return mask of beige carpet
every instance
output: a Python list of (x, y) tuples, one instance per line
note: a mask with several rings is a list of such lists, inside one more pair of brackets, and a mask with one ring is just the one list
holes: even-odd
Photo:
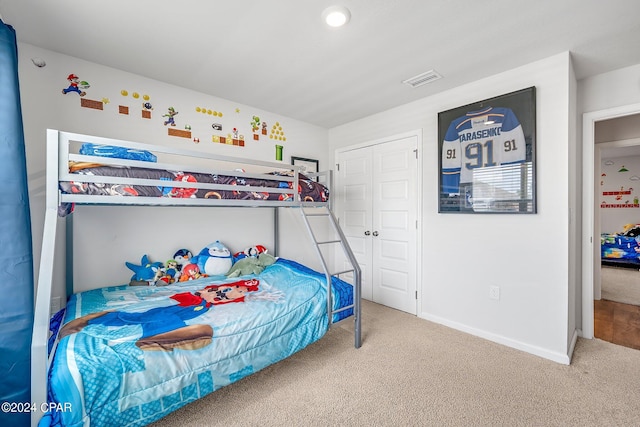
[(636, 269), (619, 268), (604, 266), (601, 269), (601, 297), (606, 300), (636, 305), (640, 305), (640, 272)]
[(196, 426), (638, 426), (640, 422), (640, 352), (599, 340), (578, 340), (571, 366), (563, 365), (435, 324), (398, 311), (365, 301), (363, 305), (363, 346), (357, 350), (353, 348), (352, 321), (333, 328), (320, 341), (279, 363), (211, 394), (154, 423), (154, 427)]

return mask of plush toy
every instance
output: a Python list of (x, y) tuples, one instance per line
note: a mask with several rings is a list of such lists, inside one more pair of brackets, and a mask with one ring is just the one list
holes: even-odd
[(177, 270), (177, 264), (175, 260), (171, 259), (167, 260), (163, 267), (162, 266), (156, 275), (155, 284), (157, 286), (166, 286), (175, 283), (180, 277), (179, 273)]
[(163, 264), (160, 262), (151, 262), (146, 254), (141, 257), (141, 264), (137, 265), (129, 262), (125, 262), (125, 265), (134, 272), (130, 282), (130, 286), (150, 285), (154, 285), (157, 279), (159, 278), (163, 271)]
[(177, 261), (175, 259), (171, 259), (166, 261), (165, 266), (165, 275), (171, 277), (176, 280), (180, 277), (180, 274)]
[(195, 280), (204, 277), (208, 276), (201, 274), (199, 267), (195, 264), (190, 263), (184, 266), (181, 276), (179, 277), (179, 281), (182, 282), (191, 280)]
[(227, 273), (231, 267), (233, 263), (232, 257), (230, 251), (219, 240), (204, 247), (197, 256), (192, 257), (190, 262), (196, 264), (199, 268), (201, 273), (211, 276), (218, 275), (223, 275)]
[(166, 286), (172, 284), (176, 281), (176, 278), (164, 268), (161, 268), (156, 276), (156, 278), (154, 284), (156, 286)]
[(178, 272), (180, 272), (181, 271), (183, 266), (190, 263), (190, 260), (192, 256), (192, 252), (185, 248), (177, 250), (173, 256), (173, 260), (175, 260), (177, 264), (176, 268), (177, 268)]
[(260, 274), (266, 266), (273, 264), (276, 260), (273, 256), (267, 253), (262, 253), (255, 257), (246, 257), (239, 260), (235, 263), (233, 265), (227, 274), (228, 277), (237, 277), (252, 274)]
[(267, 253), (268, 251), (264, 246), (260, 245), (256, 245), (256, 246), (249, 247), (240, 252), (235, 253), (234, 256), (235, 261), (237, 261), (247, 257), (258, 257), (259, 254), (263, 253)]

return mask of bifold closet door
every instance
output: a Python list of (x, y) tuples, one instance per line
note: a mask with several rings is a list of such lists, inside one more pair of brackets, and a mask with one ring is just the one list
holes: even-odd
[(417, 178), (416, 137), (410, 137), (373, 146), (372, 207), (372, 276), (373, 301), (416, 315), (417, 239), (417, 200), (416, 196)]
[(373, 301), (372, 279), (372, 248), (371, 229), (373, 208), (372, 203), (372, 178), (373, 153), (370, 147), (344, 152), (338, 160), (339, 164), (337, 179), (339, 198), (338, 203), (339, 207), (338, 214), (343, 231), (362, 271), (362, 298)]
[(338, 176), (340, 199), (339, 215), (342, 219), (342, 227), (363, 271), (363, 298), (411, 313), (416, 315), (417, 245), (417, 160), (416, 156), (417, 138), (412, 136), (341, 153), (339, 161), (340, 169)]

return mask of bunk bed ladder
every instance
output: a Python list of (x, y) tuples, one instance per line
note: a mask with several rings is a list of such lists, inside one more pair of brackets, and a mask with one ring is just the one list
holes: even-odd
[[(355, 348), (361, 347), (361, 307), (360, 303), (361, 295), (361, 270), (344, 234), (339, 226), (336, 218), (330, 208), (326, 206), (312, 208), (314, 212), (310, 212), (304, 207), (300, 209), (304, 222), (311, 237), (322, 265), (326, 278), (328, 284), (330, 284), (333, 276), (338, 277), (341, 275), (351, 273), (353, 274), (353, 281), (354, 303), (350, 305), (333, 311), (331, 285), (328, 286), (328, 290), (327, 307), (329, 315), (329, 327), (333, 322), (333, 314), (353, 308), (355, 327)], [(339, 245), (342, 249), (346, 258), (351, 266), (351, 268), (341, 271), (331, 272), (321, 247), (326, 245)], [(311, 217), (326, 218), (334, 231), (335, 239), (323, 240), (319, 239), (312, 226)]]

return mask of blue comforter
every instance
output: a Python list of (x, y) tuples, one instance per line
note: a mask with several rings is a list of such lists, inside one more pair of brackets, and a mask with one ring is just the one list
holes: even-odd
[[(90, 426), (141, 426), (150, 423), (199, 398), (283, 359), (321, 338), (328, 329), (327, 299), (323, 275), (291, 261), (280, 259), (259, 275), (230, 279), (224, 277), (208, 278), (161, 287), (116, 286), (75, 294), (68, 303), (64, 323), (77, 319), (87, 319), (60, 340), (49, 373), (49, 400), (59, 405), (42, 419), (41, 425)], [(197, 297), (178, 303), (171, 297), (177, 294), (195, 295), (207, 285), (233, 282), (253, 278), (259, 281), (258, 289), (247, 293), (243, 302), (215, 305), (197, 304)], [(352, 286), (334, 278), (332, 285), (335, 308), (353, 304)], [(187, 332), (177, 337), (166, 325), (176, 323), (175, 328)], [(352, 314), (352, 310), (344, 310), (334, 321)]]
[(640, 246), (638, 243), (638, 238), (634, 236), (625, 236), (624, 234), (612, 233), (601, 233), (601, 258), (607, 260), (629, 260), (638, 261), (640, 254)]

